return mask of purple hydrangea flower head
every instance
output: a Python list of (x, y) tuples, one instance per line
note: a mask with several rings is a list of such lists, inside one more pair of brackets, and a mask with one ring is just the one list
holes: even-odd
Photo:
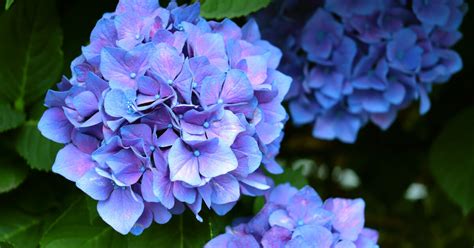
[(232, 227), (227, 227), (226, 232), (214, 238), (206, 244), (205, 248), (230, 247), (239, 247), (244, 244), (248, 247), (262, 248), (285, 247), (305, 248), (314, 247), (342, 247), (377, 248), (378, 233), (374, 230), (364, 227), (365, 219), (364, 215), (365, 203), (362, 199), (353, 199), (331, 198), (323, 202), (313, 188), (306, 186), (299, 190), (288, 184), (280, 184), (265, 194), (266, 202), (262, 209), (252, 219)]
[(107, 13), (97, 23), (91, 34), (90, 43), (82, 49), (82, 54), (71, 63), (72, 78), (63, 78), (57, 89), (48, 91), (45, 102), (48, 108), (37, 126), (44, 136), (66, 146), (57, 153), (53, 171), (76, 183), (79, 188), (98, 202), (97, 209), (103, 220), (122, 234), (131, 233), (138, 235), (154, 221), (161, 224), (169, 221), (173, 214), (181, 214), (187, 206), (201, 220), (199, 214), (203, 205), (221, 215), (227, 213), (242, 195), (257, 196), (268, 190), (273, 182), (263, 174), (264, 168), (274, 174), (283, 171), (275, 161), (283, 135), (282, 130), (288, 116), (281, 104), (290, 87), (291, 78), (276, 70), (282, 55), (280, 50), (261, 38), (256, 21), (250, 21), (241, 28), (229, 19), (218, 22), (205, 20), (199, 16), (199, 3), (179, 7), (174, 0), (165, 8), (159, 6), (157, 0), (120, 0), (114, 13)]
[[(352, 1), (336, 0), (305, 1), (293, 0), (278, 0), (254, 16), (261, 24), (267, 22), (262, 31), (263, 37), (282, 48), (283, 56), (280, 68), (283, 72), (293, 77), (294, 82), (286, 99), (289, 103), (289, 109), (294, 124), (300, 125), (313, 123), (313, 137), (329, 140), (337, 139), (347, 143), (355, 142), (359, 130), (370, 121), (385, 130), (395, 121), (398, 112), (417, 100), (421, 101), (419, 113), (425, 114), (430, 109), (429, 93), (435, 84), (447, 82), (451, 76), (462, 69), (461, 56), (451, 48), (463, 36), (458, 30), (467, 9), (467, 4), (462, 0), (418, 0), (410, 1), (388, 0), (356, 0)], [(276, 29), (285, 31), (274, 33)]]

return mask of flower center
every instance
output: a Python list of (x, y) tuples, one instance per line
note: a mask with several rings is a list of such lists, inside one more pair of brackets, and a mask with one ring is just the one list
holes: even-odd
[(195, 150), (193, 153), (193, 154), (195, 157), (199, 157), (201, 154), (199, 150)]
[(218, 104), (222, 104), (224, 102), (222, 98), (221, 100), (220, 97), (217, 102)]
[(129, 73), (131, 74), (129, 75), (131, 79), (135, 79), (137, 75), (136, 73), (132, 72), (133, 73)]
[(136, 40), (139, 40), (140, 39), (140, 35), (138, 34), (136, 34), (135, 37)]
[(209, 122), (207, 122), (207, 121), (203, 123), (203, 127), (207, 129), (207, 127), (208, 129), (210, 125)]
[(155, 151), (156, 147), (155, 149), (155, 146), (151, 145), (149, 148), (151, 152)]
[(156, 94), (154, 97), (155, 99), (159, 99), (161, 97), (160, 94)]
[(193, 89), (197, 87), (197, 83), (196, 82), (192, 82), (192, 87)]
[(167, 127), (169, 128), (173, 128), (171, 127), (173, 126), (170, 122)]
[(168, 85), (172, 85), (173, 81), (174, 80), (168, 79), (167, 81)]

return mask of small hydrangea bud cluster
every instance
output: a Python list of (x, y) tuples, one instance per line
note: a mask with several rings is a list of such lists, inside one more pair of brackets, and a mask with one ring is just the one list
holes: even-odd
[[(273, 7), (266, 9), (255, 17), (264, 28), (262, 36), (282, 48), (284, 55), (280, 69), (295, 79), (287, 97), (293, 122), (297, 125), (314, 123), (313, 136), (322, 139), (338, 139), (344, 142), (351, 143), (355, 141), (359, 130), (369, 121), (384, 129), (388, 128), (396, 118), (397, 112), (406, 107), (416, 100), (420, 101), (419, 113), (424, 114), (431, 108), (428, 95), (434, 84), (446, 82), (451, 76), (462, 68), (462, 62), (458, 53), (451, 49), (454, 44), (459, 41), (462, 35), (458, 30), (466, 11), (467, 7), (463, 0), (366, 0), (362, 1), (329, 0), (325, 1), (317, 0), (304, 1), (292, 0), (281, 0), (275, 2)], [(278, 15), (278, 19), (268, 17)], [(276, 28), (284, 32), (275, 32)]]
[(331, 247), (340, 248), (377, 248), (378, 233), (372, 229), (364, 228), (364, 212), (365, 204), (362, 199), (354, 199), (330, 198), (323, 202), (313, 188), (306, 186), (299, 190), (287, 184), (282, 184), (271, 190), (266, 196), (266, 203), (256, 216), (233, 227), (227, 227), (226, 233), (218, 236), (207, 243), (206, 248), (244, 247), (253, 248), (269, 248), (280, 247), (297, 248), (322, 247), (327, 248)]
[(241, 28), (227, 18), (221, 22), (207, 21), (200, 17), (199, 3), (188, 6), (178, 6), (174, 0), (165, 8), (160, 7), (157, 0), (121, 0), (114, 13), (107, 13), (98, 22), (91, 34), (90, 44), (82, 48), (82, 54), (71, 63), (72, 79), (64, 78), (58, 85), (58, 91), (49, 90), (44, 104), (48, 107), (38, 125), (44, 137), (66, 145), (57, 155), (53, 171), (76, 183), (78, 187), (98, 202), (97, 209), (102, 219), (120, 233), (139, 234), (153, 222), (167, 223), (174, 214), (181, 214), (187, 205), (201, 221), (199, 214), (203, 203), (218, 214), (225, 214), (234, 206), (241, 194), (252, 196), (260, 195), (271, 186), (271, 181), (263, 174), (262, 163), (270, 173), (279, 173), (283, 169), (274, 161), (283, 135), (282, 130), (287, 114), (281, 103), (290, 86), (291, 78), (276, 70), (281, 57), (280, 50), (260, 38), (258, 26), (253, 20)]

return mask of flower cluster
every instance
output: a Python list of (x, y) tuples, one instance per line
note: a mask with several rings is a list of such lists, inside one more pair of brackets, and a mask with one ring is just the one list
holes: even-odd
[(252, 196), (259, 195), (270, 188), (271, 182), (263, 173), (262, 163), (270, 173), (279, 173), (283, 169), (274, 161), (283, 135), (282, 130), (287, 114), (281, 103), (290, 86), (291, 78), (276, 70), (281, 57), (280, 50), (261, 39), (257, 24), (252, 20), (241, 28), (227, 18), (221, 22), (207, 21), (200, 17), (200, 3), (179, 7), (174, 0), (165, 8), (160, 7), (157, 0), (121, 0), (114, 13), (107, 13), (98, 22), (91, 34), (90, 43), (82, 49), (82, 54), (71, 63), (72, 77), (63, 79), (58, 85), (58, 91), (48, 90), (45, 102), (47, 108), (38, 125), (42, 134), (53, 141), (66, 144), (58, 153), (52, 170), (75, 183), (78, 187), (98, 202), (97, 209), (103, 220), (123, 235), (129, 232), (138, 235), (153, 222), (165, 223), (175, 214), (180, 214), (187, 206), (194, 212), (198, 220), (202, 220), (199, 214), (203, 203), (221, 216), (231, 209), (242, 194)]
[[(365, 1), (321, 0), (302, 1), (294, 0), (279, 0), (273, 7), (263, 11), (255, 17), (265, 29), (262, 36), (281, 47), (284, 53), (281, 70), (294, 78), (294, 82), (287, 97), (293, 122), (297, 125), (314, 123), (313, 136), (322, 139), (336, 139), (350, 143), (355, 141), (360, 128), (370, 121), (383, 129), (388, 128), (394, 121), (399, 110), (404, 108), (416, 100), (420, 100), (419, 112), (423, 114), (429, 110), (430, 104), (428, 95), (434, 84), (446, 82), (451, 76), (463, 68), (460, 56), (450, 48), (463, 36), (458, 30), (467, 8), (463, 0), (369, 0)], [(286, 32), (273, 32), (278, 27)], [(279, 18), (268, 17), (280, 14)]]
[(218, 236), (207, 243), (206, 248), (236, 247), (263, 248), (283, 247), (294, 248), (319, 247), (325, 247), (347, 248), (351, 247), (364, 248), (377, 248), (378, 233), (372, 229), (364, 228), (364, 212), (365, 204), (362, 199), (354, 199), (330, 198), (323, 202), (317, 193), (311, 187), (307, 186), (299, 190), (287, 184), (282, 184), (271, 190), (266, 196), (266, 204), (256, 216), (249, 220), (232, 227), (228, 227), (226, 233)]

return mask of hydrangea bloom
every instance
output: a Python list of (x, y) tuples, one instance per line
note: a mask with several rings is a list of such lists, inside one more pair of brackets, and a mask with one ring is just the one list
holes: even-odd
[(64, 78), (58, 85), (58, 91), (49, 90), (44, 104), (48, 107), (38, 125), (41, 133), (52, 140), (66, 145), (58, 152), (53, 171), (76, 183), (77, 187), (99, 202), (97, 208), (100, 216), (118, 232), (139, 234), (154, 222), (165, 223), (175, 214), (179, 214), (188, 206), (200, 221), (201, 202), (222, 216), (231, 209), (242, 194), (253, 196), (261, 194), (270, 187), (271, 182), (263, 173), (262, 163), (271, 173), (282, 172), (275, 160), (287, 115), (281, 103), (290, 86), (291, 78), (277, 71), (281, 53), (276, 47), (261, 39), (257, 24), (251, 20), (242, 29), (229, 19), (219, 22), (207, 21), (199, 16), (199, 3), (188, 6), (178, 6), (173, 0), (167, 8), (160, 7), (157, 0), (121, 0), (114, 13), (106, 13), (92, 31), (90, 44), (84, 47), (82, 55), (71, 63), (72, 79)]
[[(451, 48), (462, 36), (458, 30), (467, 8), (463, 0), (416, 0), (412, 1), (394, 0), (371, 0), (361, 1), (329, 0), (325, 1), (319, 0), (302, 1), (294, 0), (279, 0), (271, 7), (259, 13), (256, 18), (265, 29), (261, 31), (264, 37), (283, 49), (282, 71), (293, 77), (294, 81), (287, 97), (291, 116), (296, 125), (314, 123), (313, 136), (322, 139), (336, 139), (350, 143), (355, 141), (360, 128), (370, 121), (383, 129), (388, 128), (394, 121), (399, 110), (404, 108), (416, 100), (420, 100), (419, 113), (424, 114), (431, 108), (428, 95), (434, 84), (446, 82), (451, 76), (463, 68), (460, 56)], [(274, 32), (278, 29), (284, 32)]]
[(260, 248), (273, 248), (277, 247), (300, 248), (320, 247), (325, 248), (333, 247), (338, 248), (377, 248), (378, 233), (374, 230), (364, 227), (364, 214), (365, 202), (361, 199), (354, 199), (330, 198), (323, 202), (313, 188), (306, 186), (299, 190), (286, 183), (276, 187), (266, 194), (266, 203), (257, 215), (249, 220), (232, 227), (227, 227), (226, 233), (218, 236), (207, 243), (206, 248), (239, 247)]

